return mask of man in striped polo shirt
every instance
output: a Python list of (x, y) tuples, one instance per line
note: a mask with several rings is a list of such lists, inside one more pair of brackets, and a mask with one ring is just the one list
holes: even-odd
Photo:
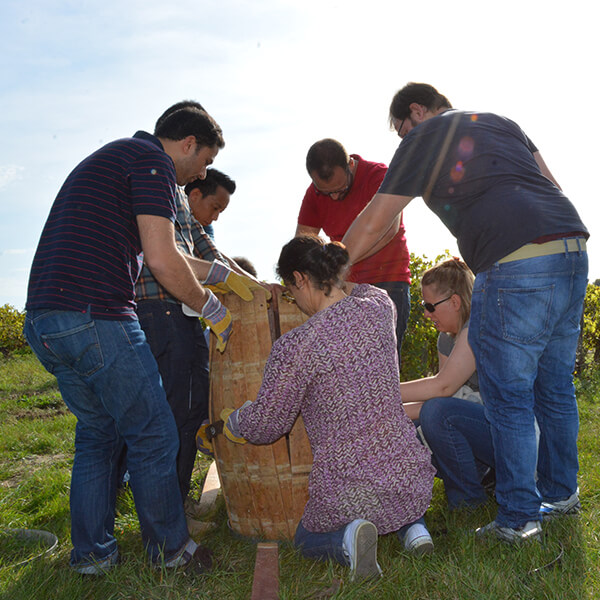
[(74, 460), (71, 485), (72, 567), (82, 574), (101, 574), (118, 562), (114, 525), (118, 454), (123, 439), (128, 447), (128, 467), (144, 544), (152, 560), (173, 567), (185, 565), (196, 570), (210, 567), (210, 554), (189, 538), (178, 484), (175, 461), (179, 445), (175, 423), (160, 381), (158, 369), (135, 314), (134, 289), (143, 259), (159, 282), (176, 297), (200, 313), (223, 347), (230, 333), (231, 317), (212, 293), (197, 282), (207, 274), (206, 262), (185, 258), (176, 248), (174, 230), (176, 188), (203, 176), (224, 143), (221, 129), (209, 115), (196, 108), (185, 108), (172, 113), (152, 135), (142, 132), (107, 144), (82, 161), (66, 179), (52, 207), (35, 255), (29, 281), (25, 330), (26, 338), (45, 368), (56, 376), (63, 399), (77, 418)]

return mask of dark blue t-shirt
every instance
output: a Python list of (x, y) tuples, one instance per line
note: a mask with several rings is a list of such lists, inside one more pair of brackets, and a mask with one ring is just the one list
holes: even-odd
[(136, 216), (142, 214), (161, 216), (174, 221), (176, 212), (175, 203), (176, 175), (172, 159), (165, 153), (159, 140), (143, 131), (134, 136), (109, 143), (82, 161), (67, 178), (54, 202), (41, 236), (31, 269), (26, 309), (55, 308), (63, 310), (86, 311), (89, 305), (93, 317), (107, 319), (135, 319), (135, 286), (142, 264), (142, 251)]
[(430, 210), (434, 211), (455, 237), (464, 260), (475, 273), (489, 268), (493, 263), (525, 244), (547, 235), (587, 231), (572, 203), (540, 170), (533, 155), (536, 148), (517, 124), (506, 118), (493, 114), (449, 110), (420, 124), (409, 132), (402, 141), (393, 158), (379, 192), (413, 197), (422, 196)]

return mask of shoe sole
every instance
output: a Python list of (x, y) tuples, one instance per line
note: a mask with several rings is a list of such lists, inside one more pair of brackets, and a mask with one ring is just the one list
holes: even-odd
[(376, 577), (380, 575), (377, 559), (377, 545), (378, 535), (376, 527), (371, 523), (364, 523), (357, 529), (355, 542), (356, 554), (356, 562), (354, 571), (352, 575), (352, 579), (364, 579)]
[(415, 540), (418, 542), (412, 544), (410, 548), (406, 549), (412, 554), (418, 556), (422, 556), (432, 554), (434, 550), (434, 545), (432, 539), (423, 538), (422, 540)]

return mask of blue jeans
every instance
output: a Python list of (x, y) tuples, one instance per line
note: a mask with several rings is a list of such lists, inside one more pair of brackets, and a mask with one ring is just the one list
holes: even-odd
[(123, 439), (127, 446), (130, 479), (144, 544), (152, 560), (159, 560), (161, 551), (166, 561), (181, 553), (189, 538), (178, 485), (175, 462), (178, 449), (177, 430), (161, 384), (156, 364), (138, 321), (93, 320), (88, 313), (54, 310), (33, 310), (27, 312), (24, 332), (28, 342), (44, 367), (56, 377), (64, 402), (77, 418), (70, 497), (72, 542), (71, 565), (80, 565), (103, 561), (117, 554), (117, 545), (113, 534), (114, 524), (118, 459)]
[[(328, 532), (311, 532), (305, 529), (301, 520), (298, 524), (294, 540), (294, 545), (298, 548), (305, 557), (320, 560), (326, 560), (331, 559), (345, 566), (350, 566), (349, 558), (344, 551), (343, 546), (343, 540), (346, 526), (334, 531)], [(402, 541), (408, 528), (417, 523), (425, 525), (424, 517), (422, 517), (417, 520), (402, 527), (396, 532), (397, 537)]]
[[(469, 342), (476, 358), (480, 389), (494, 444), (496, 475), (496, 498), (499, 504), (497, 521), (500, 526), (518, 527), (531, 520), (537, 520), (541, 500), (548, 501), (563, 499), (574, 493), (577, 487), (578, 457), (577, 453), (578, 413), (573, 382), (573, 372), (583, 304), (587, 283), (588, 261), (586, 252), (564, 253), (497, 264), (477, 275), (473, 291), (469, 336)], [(534, 416), (540, 427), (539, 457), (537, 453)], [(536, 462), (538, 476), (537, 487), (535, 478)]]
[(467, 400), (450, 397), (442, 397), (429, 399), (422, 407), (420, 413), (420, 420), (423, 433), (433, 453), (432, 461), (437, 470), (437, 475), (443, 480), (449, 507), (453, 509), (463, 505), (475, 506), (487, 501), (487, 495), (481, 483), (482, 476), (489, 467), (494, 467), (494, 453), (490, 428), (484, 413), (484, 406)]
[(375, 286), (386, 291), (396, 306), (397, 312), (397, 322), (396, 326), (397, 346), (399, 365), (401, 361), (401, 348), (403, 339), (407, 326), (410, 314), (410, 306), (411, 302), (410, 291), (410, 284), (406, 282), (383, 282), (372, 284)]
[(175, 420), (179, 437), (179, 451), (177, 457), (177, 471), (180, 489), (183, 500), (187, 497), (197, 451), (195, 436), (203, 420), (208, 418), (209, 368), (209, 353), (202, 325), (198, 318), (185, 316), (179, 304), (157, 300), (143, 300), (138, 303), (136, 311), (147, 340), (158, 365), (164, 389)]

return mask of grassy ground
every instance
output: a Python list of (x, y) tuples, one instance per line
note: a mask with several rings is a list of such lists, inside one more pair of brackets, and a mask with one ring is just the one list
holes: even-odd
[[(0, 545), (0, 599), (25, 600), (101, 599), (106, 600), (144, 599), (181, 600), (190, 598), (247, 599), (251, 594), (255, 552), (254, 544), (230, 536), (222, 502), (215, 517), (219, 527), (203, 539), (213, 549), (218, 566), (211, 574), (195, 578), (153, 569), (146, 564), (132, 498), (128, 493), (119, 499), (116, 527), (122, 561), (119, 567), (103, 578), (85, 578), (72, 573), (68, 567), (70, 549), (68, 492), (75, 420), (63, 406), (55, 382), (30, 354), (0, 361), (0, 528), (28, 528), (52, 531), (60, 542), (56, 554), (14, 569), (9, 546)], [(436, 480), (432, 505), (426, 517), (437, 548), (432, 556), (418, 559), (406, 554), (393, 535), (381, 537), (378, 555), (385, 577), (375, 582), (349, 583), (346, 569), (331, 563), (318, 563), (301, 558), (287, 543), (280, 546), (280, 598), (312, 600), (320, 598), (368, 599), (454, 600), (523, 598), (569, 600), (600, 597), (600, 376), (578, 382), (581, 419), (580, 450), (582, 515), (555, 521), (545, 527), (545, 545), (532, 544), (516, 549), (497, 542), (475, 540), (471, 530), (491, 520), (496, 512), (493, 501), (477, 511), (450, 513), (446, 510), (443, 486)], [(209, 463), (199, 458), (194, 480), (194, 494), (198, 494)]]

